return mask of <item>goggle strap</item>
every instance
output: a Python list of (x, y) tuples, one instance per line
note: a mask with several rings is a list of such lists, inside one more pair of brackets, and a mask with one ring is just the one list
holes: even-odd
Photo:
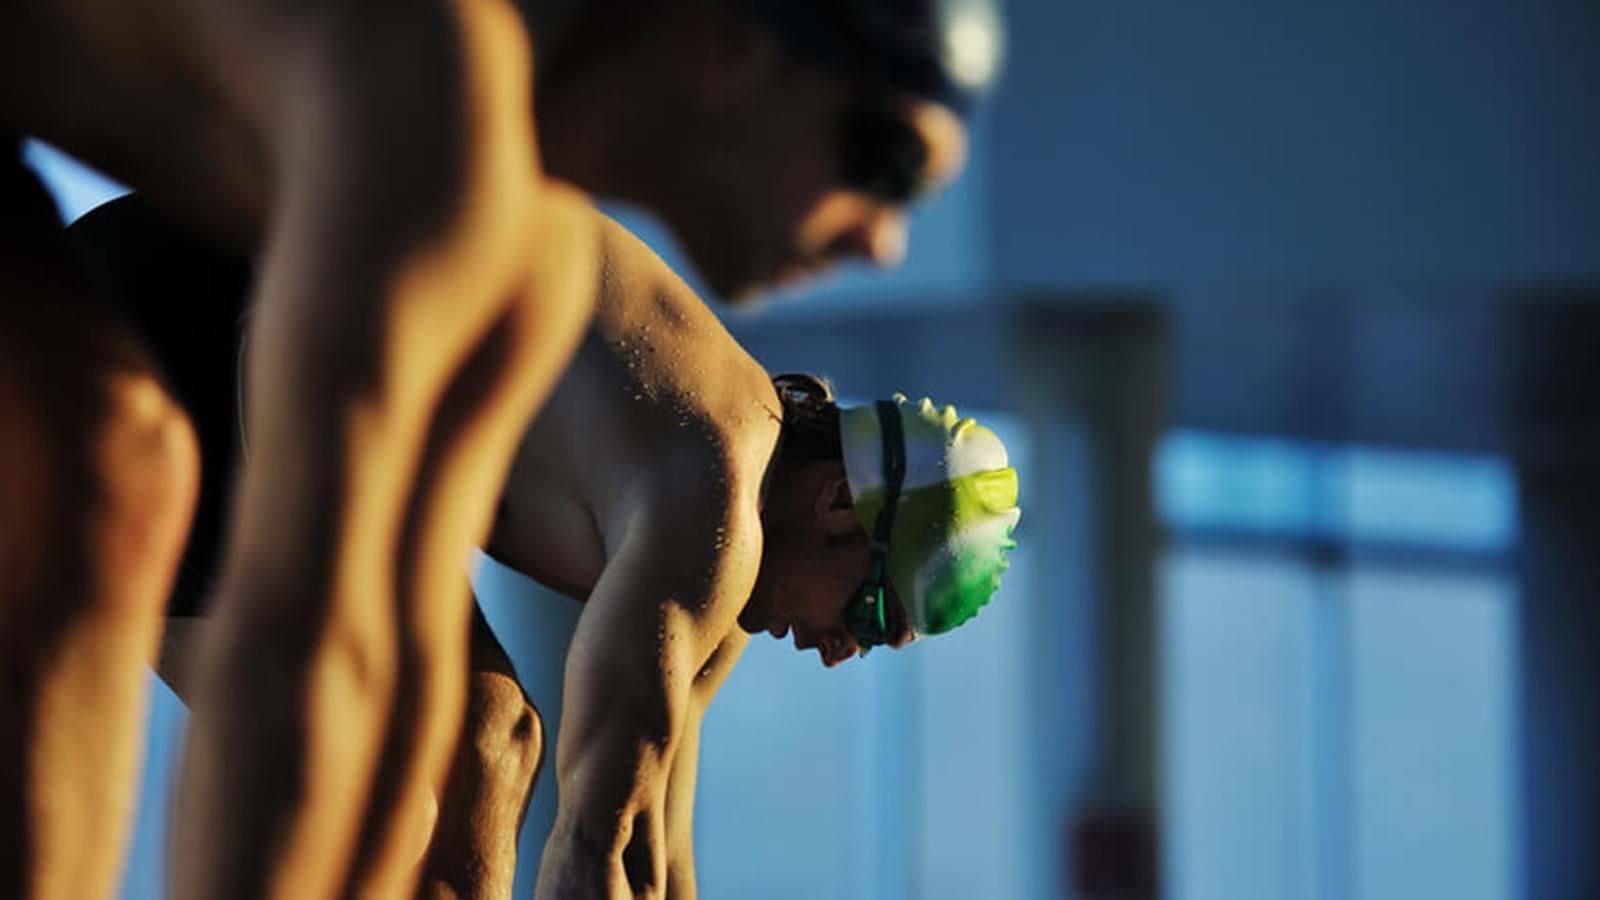
[[(879, 420), (885, 473), (885, 498), (875, 524), (873, 542), (875, 548), (883, 548), (874, 561), (886, 558), (892, 535), (894, 522), (906, 469), (905, 440), (898, 406), (894, 401), (878, 400), (875, 405)], [(873, 580), (876, 591), (876, 613), (880, 629), (886, 632), (887, 626), (884, 599), (884, 578), (880, 565), (874, 565)]]
[(875, 525), (874, 544), (885, 548), (889, 546), (906, 468), (903, 428), (896, 403), (880, 399), (876, 404), (879, 420), (886, 481), (884, 502)]

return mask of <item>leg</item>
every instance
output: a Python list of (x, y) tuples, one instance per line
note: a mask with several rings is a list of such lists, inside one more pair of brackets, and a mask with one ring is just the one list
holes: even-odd
[(16, 197), (6, 194), (0, 208), (10, 220), (0, 248), (0, 474), (7, 486), (0, 494), (0, 794), (0, 897), (97, 898), (111, 896), (123, 852), (137, 775), (139, 733), (145, 708), (144, 667), (154, 657), (166, 598), (183, 544), (198, 480), (197, 450), (187, 420), (160, 385), (134, 341), (89, 300), (47, 234), (56, 227), (46, 213), (35, 240), (18, 231)]
[(516, 862), (517, 838), (543, 757), (543, 731), (539, 714), (525, 696), (509, 659), (479, 611), (474, 610), (466, 720), (440, 804), (437, 821), (425, 861), (418, 897), (424, 900), (506, 900), (510, 898)]

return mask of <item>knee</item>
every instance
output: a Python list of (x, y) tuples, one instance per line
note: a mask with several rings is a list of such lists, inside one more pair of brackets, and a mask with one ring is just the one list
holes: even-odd
[(160, 616), (183, 547), (199, 484), (199, 451), (188, 417), (147, 369), (124, 369), (87, 378), (69, 371), (42, 383), (24, 381), (16, 370), (0, 372), (0, 402), (17, 413), (0, 432), (0, 471), (17, 489), (0, 498), (0, 571), (5, 573), (9, 593), (39, 597), (46, 617), (81, 615), (86, 605), (100, 612)]
[(527, 699), (513, 677), (501, 672), (478, 669), (472, 673), (467, 720), (441, 800), (418, 897), (439, 898), (509, 897), (515, 866), (517, 837), (543, 751), (543, 733), (539, 713)]
[(471, 679), (468, 716), (462, 737), (485, 778), (523, 793), (530, 788), (544, 756), (544, 730), (540, 712), (528, 699), (514, 677), (497, 672), (474, 672)]
[[(98, 556), (121, 578), (149, 570), (162, 581), (169, 579), (183, 548), (200, 483), (200, 458), (197, 440), (188, 416), (154, 376), (147, 372), (124, 372), (109, 376), (100, 390), (101, 406), (90, 427), (86, 458), (90, 537)], [(160, 590), (160, 601), (165, 602), (165, 590)]]

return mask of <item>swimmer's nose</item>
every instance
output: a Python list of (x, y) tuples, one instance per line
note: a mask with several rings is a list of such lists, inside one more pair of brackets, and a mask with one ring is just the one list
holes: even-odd
[(866, 213), (857, 225), (842, 235), (835, 247), (836, 255), (865, 259), (881, 269), (892, 269), (903, 263), (907, 251), (909, 224), (905, 212), (891, 207), (879, 207)]

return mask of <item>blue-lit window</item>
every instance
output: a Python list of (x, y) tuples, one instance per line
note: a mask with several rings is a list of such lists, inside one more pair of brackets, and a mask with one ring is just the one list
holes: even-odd
[(1494, 554), (1511, 550), (1516, 540), (1515, 488), (1510, 466), (1499, 458), (1180, 432), (1163, 441), (1156, 462), (1158, 507), (1165, 524), (1180, 532), (1328, 541), (1355, 546), (1375, 545)]
[(69, 223), (95, 207), (128, 192), (128, 189), (51, 146), (35, 140), (30, 140), (25, 143), (23, 154), (25, 162), (36, 171), (55, 200), (63, 221)]
[(1159, 512), (1173, 538), (1161, 572), (1164, 883), (1173, 900), (1410, 900), (1427, 897), (1509, 900), (1516, 895), (1519, 828), (1515, 760), (1517, 593), (1508, 565), (1517, 541), (1516, 490), (1511, 468), (1500, 458), (1180, 432), (1165, 441), (1155, 461)]

